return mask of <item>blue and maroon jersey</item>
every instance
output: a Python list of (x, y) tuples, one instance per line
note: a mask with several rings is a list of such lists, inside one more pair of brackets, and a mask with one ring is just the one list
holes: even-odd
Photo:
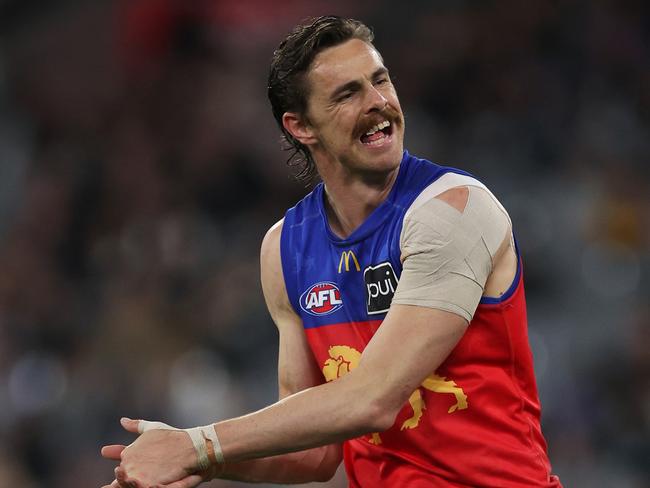
[[(527, 334), (526, 308), (520, 260), (516, 277), (508, 291), (499, 299), (483, 297), (464, 336), (446, 360), (413, 393), (390, 429), (344, 442), (344, 458), (350, 487), (365, 487), (561, 487), (559, 480), (552, 475), (540, 426), (540, 409)], [(475, 180), (465, 172), (418, 159), (405, 152), (396, 180), (386, 200), (348, 237), (343, 239), (333, 234), (327, 222), (322, 183), (286, 213), (281, 238), (281, 252), (284, 277), (290, 302), (302, 319), (307, 339), (326, 380), (332, 381), (356, 367), (364, 349), (385, 318), (402, 271), (400, 256), (400, 235), (405, 214), (418, 195), (444, 175), (452, 173)]]

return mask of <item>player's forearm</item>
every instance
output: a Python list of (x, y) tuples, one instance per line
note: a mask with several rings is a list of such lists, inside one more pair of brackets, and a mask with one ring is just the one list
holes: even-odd
[(229, 463), (225, 465), (225, 469), (220, 478), (254, 483), (258, 482), (292, 484), (318, 481), (323, 482), (329, 480), (334, 475), (341, 460), (341, 445), (329, 445), (322, 447), (281, 455), (236, 463)]
[(392, 425), (395, 416), (405, 399), (386, 403), (381, 396), (382, 389), (359, 369), (333, 382), (299, 392), (261, 410), (248, 415), (214, 424), (226, 462), (240, 461), (292, 452), (329, 444), (334, 444), (365, 434), (384, 430)]

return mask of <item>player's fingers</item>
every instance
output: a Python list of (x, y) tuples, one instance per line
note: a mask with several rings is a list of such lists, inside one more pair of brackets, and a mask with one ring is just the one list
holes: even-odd
[(120, 418), (120, 422), (123, 428), (128, 431), (132, 433), (141, 433), (144, 432), (140, 430), (140, 420), (135, 420), (125, 417)]
[(119, 484), (118, 484), (117, 480), (113, 480), (113, 482), (109, 485), (105, 485), (100, 488), (119, 488)]
[(121, 454), (123, 450), (127, 447), (123, 445), (108, 445), (101, 448), (101, 455), (105, 458), (118, 461), (121, 460)]
[(134, 420), (126, 417), (122, 417), (120, 421), (123, 427), (128, 431), (134, 433), (143, 433), (149, 430), (153, 430), (157, 429), (164, 430), (176, 430), (175, 428), (166, 424), (162, 422), (142, 420)]
[(136, 480), (127, 476), (126, 471), (123, 467), (117, 466), (115, 469), (115, 476), (117, 481), (120, 488), (145, 488), (145, 486), (140, 483)]
[(123, 428), (128, 431), (134, 433), (141, 433), (139, 429), (140, 420), (135, 420), (125, 417), (120, 418), (120, 422)]
[(200, 484), (204, 481), (203, 477), (197, 474), (193, 474), (195, 475), (190, 475), (183, 479), (166, 485), (159, 485), (155, 488), (194, 488)]
[(114, 469), (115, 479), (115, 480), (120, 488), (132, 488), (132, 486), (126, 479), (126, 473), (124, 469), (119, 466), (118, 466)]

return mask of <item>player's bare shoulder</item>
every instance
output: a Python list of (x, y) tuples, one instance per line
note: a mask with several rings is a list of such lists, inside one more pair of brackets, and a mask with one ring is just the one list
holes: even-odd
[(287, 294), (282, 267), (280, 244), (284, 219), (281, 219), (268, 230), (262, 242), (260, 255), (261, 275), (261, 280), (263, 292), (267, 306), (272, 317), (277, 325), (279, 319), (287, 315), (296, 315), (291, 306)]
[(469, 196), (469, 188), (466, 186), (460, 186), (456, 187), (453, 187), (443, 192), (435, 197), (437, 199), (446, 203), (450, 206), (454, 208), (461, 213), (463, 213), (467, 204)]
[(272, 226), (269, 229), (265, 235), (261, 245), (261, 270), (263, 274), (270, 267), (276, 267), (275, 271), (281, 271), (280, 243), (284, 219), (281, 219)]

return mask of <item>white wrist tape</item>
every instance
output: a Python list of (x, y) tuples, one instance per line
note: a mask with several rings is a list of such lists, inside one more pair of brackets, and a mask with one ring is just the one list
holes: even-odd
[(200, 471), (204, 471), (209, 468), (212, 464), (217, 464), (221, 465), (225, 463), (220, 443), (213, 424), (187, 429), (179, 429), (160, 422), (140, 420), (137, 428), (140, 433), (155, 429), (166, 430), (182, 431), (187, 433), (192, 441), (194, 447), (198, 457), (198, 467)]
[(208, 469), (212, 463), (224, 464), (224, 459), (220, 444), (213, 425), (208, 425), (184, 430), (190, 435), (199, 459), (199, 467), (201, 471)]

